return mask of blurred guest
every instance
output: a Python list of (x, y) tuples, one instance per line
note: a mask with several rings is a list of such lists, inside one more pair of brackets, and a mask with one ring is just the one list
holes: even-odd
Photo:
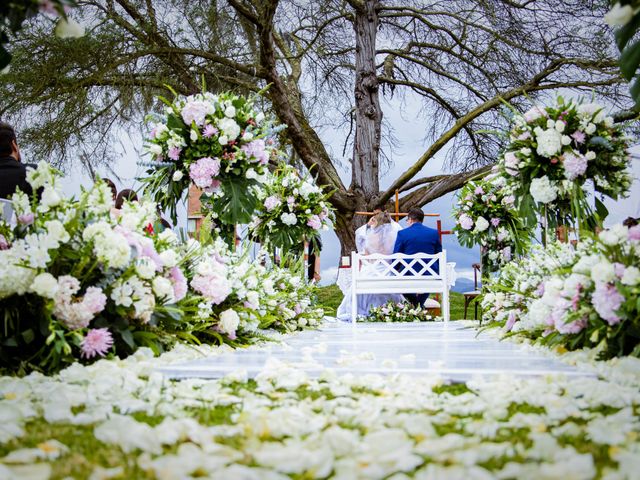
[(0, 122), (0, 198), (8, 198), (15, 193), (18, 189), (31, 196), (33, 190), (26, 180), (26, 167), (29, 166), (35, 168), (35, 166), (21, 163), (21, 156), (16, 137), (15, 131), (12, 126), (4, 122)]
[(116, 186), (114, 182), (108, 178), (102, 178), (102, 181), (106, 184), (107, 184), (110, 189), (112, 193), (112, 198), (114, 202), (114, 204), (117, 198), (117, 190)]
[(624, 226), (626, 226), (629, 228), (636, 226), (640, 223), (638, 221), (639, 219), (631, 217), (628, 217), (622, 222)]
[(118, 211), (121, 209), (125, 201), (133, 202), (137, 202), (138, 198), (137, 194), (134, 190), (130, 189), (125, 189), (120, 191), (117, 196), (115, 202), (115, 207)]
[(320, 273), (321, 269), (320, 264), (320, 255), (322, 247), (322, 243), (320, 238), (315, 238), (309, 243), (308, 250), (307, 270), (308, 280), (318, 283), (321, 279)]

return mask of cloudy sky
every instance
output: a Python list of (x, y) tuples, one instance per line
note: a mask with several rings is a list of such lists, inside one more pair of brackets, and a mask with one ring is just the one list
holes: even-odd
[[(383, 100), (383, 109), (386, 121), (391, 125), (400, 144), (393, 152), (394, 165), (381, 177), (381, 188), (385, 188), (423, 153), (427, 146), (423, 141), (426, 119), (420, 120), (419, 100), (413, 101), (409, 99), (401, 104), (397, 101), (389, 102)], [(120, 156), (117, 164), (112, 167), (121, 179), (116, 182), (119, 190), (123, 188), (136, 188), (140, 185), (134, 179), (144, 174), (144, 167), (140, 167), (137, 163), (141, 157), (142, 138), (126, 138), (116, 148)], [(632, 165), (635, 180), (631, 195), (628, 199), (616, 202), (606, 202), (610, 212), (607, 224), (618, 222), (629, 216), (640, 216), (640, 159), (634, 158)], [(443, 238), (443, 248), (447, 250), (448, 258), (457, 264), (456, 269), (458, 277), (473, 279), (472, 264), (479, 261), (479, 248), (469, 249), (459, 245), (454, 235), (448, 235)], [(339, 242), (334, 232), (326, 232), (323, 236), (323, 250), (321, 259), (322, 275), (322, 284), (335, 283), (340, 256)], [(440, 213), (444, 230), (451, 230), (455, 224), (450, 214), (455, 200), (455, 194), (451, 193), (427, 205), (422, 209), (427, 213)], [(88, 175), (81, 172), (79, 164), (74, 171), (68, 173), (65, 183), (65, 191), (78, 194), (80, 185), (90, 185), (91, 181)], [(320, 135), (333, 152), (341, 152), (344, 135), (326, 128)], [(442, 173), (443, 162), (446, 151), (443, 152), (426, 165), (418, 177)], [(186, 214), (184, 206), (180, 211), (179, 227), (186, 228)], [(350, 170), (345, 169), (340, 171), (345, 184), (349, 185), (351, 175)], [(436, 228), (436, 219), (426, 218), (424, 224)], [(348, 165), (348, 159), (344, 158), (343, 164)], [(111, 176), (103, 172), (99, 173), (104, 176)], [(639, 156), (640, 149), (636, 149)]]

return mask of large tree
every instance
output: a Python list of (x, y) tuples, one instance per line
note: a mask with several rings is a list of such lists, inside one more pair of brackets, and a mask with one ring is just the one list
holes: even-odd
[[(11, 72), (0, 79), (0, 115), (16, 119), (37, 156), (56, 159), (63, 164), (78, 156), (90, 167), (98, 159), (108, 160), (117, 134), (140, 125), (144, 114), (159, 107), (153, 99), (166, 82), (185, 95), (199, 90), (202, 76), (210, 89), (258, 90), (268, 84), (267, 101), (286, 128), (287, 137), (295, 157), (308, 168), (317, 165), (318, 182), (335, 190), (332, 201), (337, 210), (337, 231), (344, 253), (354, 248), (353, 230), (362, 222), (353, 212), (389, 206), (395, 191), (400, 189), (402, 209), (423, 205), (458, 188), (471, 177), (483, 173), (496, 157), (500, 139), (481, 133), (505, 126), (503, 101), (522, 107), (533, 97), (556, 89), (595, 90), (620, 108), (628, 105), (616, 66), (611, 33), (601, 21), (609, 2), (588, 0), (480, 0), (471, 2), (466, 0), (329, 0), (318, 2), (303, 0), (172, 0), (84, 0), (78, 12), (89, 29), (85, 38), (71, 41), (52, 38), (36, 20), (13, 45), (14, 60)], [(380, 163), (390, 155), (383, 141), (390, 131), (382, 116), (381, 95), (393, 96), (398, 106), (406, 94), (421, 101), (427, 148), (387, 189), (380, 190)], [(351, 184), (344, 184), (339, 173), (341, 159), (321, 139), (325, 125), (341, 130), (351, 169)], [(448, 161), (449, 173), (426, 177), (421, 174), (428, 163), (447, 149), (452, 154)]]

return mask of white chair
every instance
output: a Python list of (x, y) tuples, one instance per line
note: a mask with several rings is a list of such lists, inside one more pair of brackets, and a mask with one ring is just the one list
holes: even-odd
[(13, 218), (14, 211), (12, 202), (9, 200), (0, 198), (0, 219), (7, 223), (11, 223)]
[[(408, 293), (438, 293), (442, 295), (442, 311), (445, 323), (449, 321), (450, 315), (448, 271), (445, 250), (438, 254), (418, 254), (412, 255), (400, 254), (384, 255), (376, 254), (364, 256), (354, 252), (352, 253), (351, 314), (351, 321), (355, 324), (357, 313), (357, 294)], [(439, 271), (433, 269), (438, 261)]]

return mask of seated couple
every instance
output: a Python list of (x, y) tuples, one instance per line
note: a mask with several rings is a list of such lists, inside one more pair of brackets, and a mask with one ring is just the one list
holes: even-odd
[[(389, 214), (385, 212), (379, 212), (372, 217), (367, 224), (356, 230), (356, 243), (358, 252), (364, 255), (375, 254), (381, 254), (388, 255), (393, 253), (414, 254), (420, 253), (433, 254), (442, 252), (442, 247), (437, 230), (423, 226), (424, 214), (421, 209), (410, 209), (407, 218), (407, 227), (402, 229), (400, 225), (392, 220)], [(358, 296), (358, 316), (368, 316), (370, 308), (383, 305), (390, 301), (401, 302), (405, 299), (417, 306), (421, 306), (428, 297), (428, 294), (364, 294)], [(349, 321), (351, 316), (351, 296), (346, 294), (337, 311), (337, 319)]]

